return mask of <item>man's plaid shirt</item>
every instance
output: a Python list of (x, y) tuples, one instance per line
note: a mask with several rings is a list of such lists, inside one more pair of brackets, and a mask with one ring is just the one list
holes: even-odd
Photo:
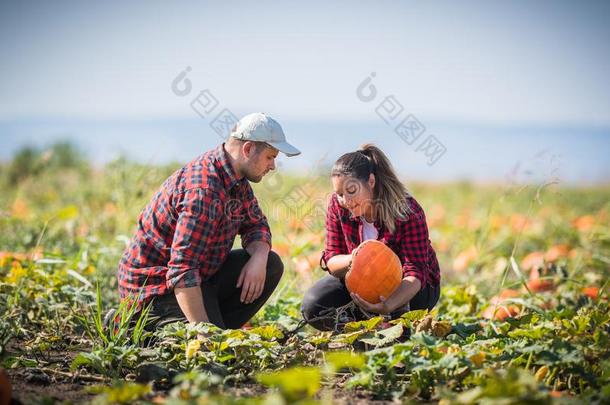
[[(429, 239), (428, 229), (423, 209), (414, 198), (409, 196), (406, 200), (412, 211), (406, 219), (397, 219), (395, 232), (391, 233), (380, 225), (379, 221), (375, 222), (375, 226), (379, 231), (378, 239), (390, 247), (398, 256), (403, 266), (403, 277), (413, 276), (420, 280), (423, 289), (428, 284), (435, 286), (440, 285), (440, 270), (436, 255)], [(362, 241), (362, 220), (352, 217), (349, 210), (340, 205), (336, 194), (333, 194), (330, 200), (326, 217), (326, 244), (321, 260), (321, 267), (327, 271), (326, 263), (331, 257), (341, 254), (350, 254)]]
[(218, 271), (232, 248), (236, 235), (240, 234), (243, 248), (253, 241), (264, 241), (271, 245), (271, 234), (266, 217), (262, 213), (249, 183), (245, 178), (238, 180), (222, 144), (215, 149), (200, 156), (176, 172), (166, 180), (140, 215), (136, 231), (119, 264), (118, 281), (121, 298), (130, 297), (144, 303), (154, 296), (167, 294), (175, 288), (195, 287)]

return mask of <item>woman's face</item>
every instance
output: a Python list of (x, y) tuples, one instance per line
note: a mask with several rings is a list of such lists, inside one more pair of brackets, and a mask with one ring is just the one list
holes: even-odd
[(343, 176), (331, 176), (334, 191), (337, 195), (339, 204), (343, 207), (348, 209), (354, 217), (370, 215), (372, 211), (373, 195), (375, 180), (375, 176), (371, 174), (368, 182), (361, 181), (353, 177)]

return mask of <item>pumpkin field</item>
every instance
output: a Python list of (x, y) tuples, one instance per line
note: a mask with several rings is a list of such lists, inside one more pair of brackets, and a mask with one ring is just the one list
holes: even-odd
[[(253, 187), (273, 232), (273, 248), (284, 261), (284, 275), (275, 293), (253, 320), (241, 330), (221, 330), (212, 325), (171, 324), (151, 333), (140, 324), (127, 334), (134, 308), (118, 300), (116, 266), (134, 231), (138, 215), (162, 182), (185, 162), (161, 166), (146, 165), (119, 158), (102, 166), (93, 166), (69, 144), (60, 143), (46, 149), (24, 149), (0, 166), (0, 363), (0, 405), (13, 403), (32, 404), (79, 403), (112, 404), (152, 404), (315, 403), (567, 404), (610, 403), (610, 311), (608, 307), (608, 282), (610, 271), (610, 186), (572, 186), (550, 178), (536, 183), (505, 182), (500, 184), (445, 183), (428, 184), (405, 179), (405, 185), (425, 210), (432, 244), (439, 258), (442, 281), (441, 299), (432, 312), (413, 311), (392, 322), (377, 316), (331, 332), (319, 332), (301, 323), (300, 305), (304, 293), (323, 273), (318, 264), (324, 244), (325, 207), (331, 188), (327, 167), (303, 175), (275, 172)], [(111, 307), (118, 315), (104, 326), (104, 316)], [(410, 339), (397, 339), (409, 329)]]

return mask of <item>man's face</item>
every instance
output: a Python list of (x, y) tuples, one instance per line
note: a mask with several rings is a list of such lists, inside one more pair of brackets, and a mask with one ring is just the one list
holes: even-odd
[(271, 146), (261, 147), (257, 150), (254, 144), (253, 144), (249, 152), (249, 156), (246, 157), (246, 163), (243, 168), (244, 174), (248, 181), (256, 183), (259, 183), (268, 172), (275, 169), (275, 160), (278, 155), (279, 151)]

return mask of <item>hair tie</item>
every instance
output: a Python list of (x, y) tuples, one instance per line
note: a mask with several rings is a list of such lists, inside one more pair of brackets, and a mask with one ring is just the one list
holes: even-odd
[(357, 152), (361, 154), (366, 158), (369, 163), (369, 172), (371, 173), (375, 173), (376, 165), (374, 160), (362, 150), (358, 150)]

